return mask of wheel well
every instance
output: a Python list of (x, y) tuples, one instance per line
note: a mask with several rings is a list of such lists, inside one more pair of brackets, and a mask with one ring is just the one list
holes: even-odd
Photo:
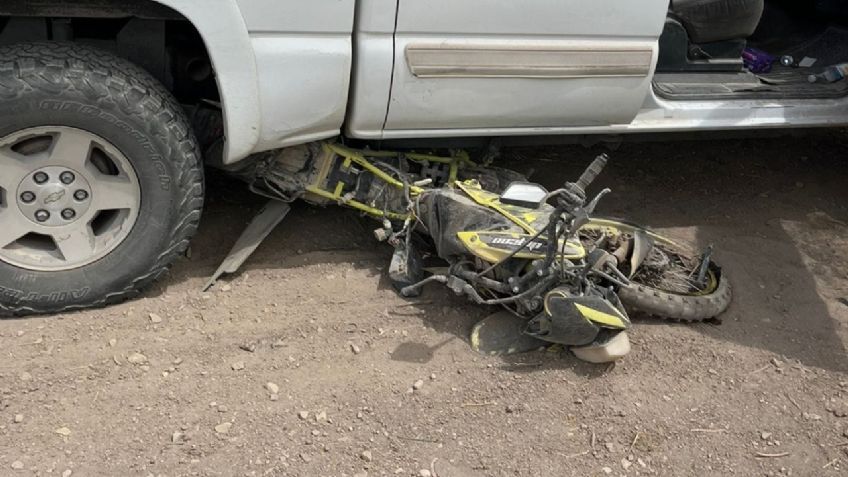
[[(222, 126), (207, 124), (211, 121), (217, 122), (214, 111), (219, 109), (220, 95), (215, 78), (215, 72), (206, 47), (201, 36), (189, 20), (176, 11), (152, 0), (77, 0), (70, 2), (51, 0), (3, 0), (0, 4), (0, 46), (24, 42), (43, 41), (75, 42), (97, 47), (122, 57), (145, 69), (164, 85), (194, 116), (198, 108), (211, 109), (211, 113), (200, 115), (204, 124), (204, 135), (213, 129), (215, 135), (223, 136)], [(199, 137), (202, 147), (218, 139)]]

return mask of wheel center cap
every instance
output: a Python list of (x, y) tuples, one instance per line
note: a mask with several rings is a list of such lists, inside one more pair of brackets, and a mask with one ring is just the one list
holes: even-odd
[(92, 196), (91, 188), (84, 176), (77, 171), (63, 166), (49, 166), (33, 171), (22, 179), (17, 191), (17, 204), (22, 213), (31, 221), (39, 225), (51, 227), (65, 226), (74, 223), (86, 214), (90, 208)]
[[(64, 201), (66, 194), (66, 190), (63, 188), (53, 188), (57, 190), (47, 193), (43, 200), (43, 204), (48, 207), (55, 208), (56, 204), (61, 205)], [(47, 187), (45, 190), (49, 190)]]

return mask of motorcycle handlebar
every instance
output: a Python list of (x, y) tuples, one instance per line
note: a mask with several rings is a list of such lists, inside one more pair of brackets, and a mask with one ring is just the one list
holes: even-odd
[(609, 157), (605, 153), (596, 157), (592, 163), (587, 168), (580, 177), (576, 183), (576, 184), (584, 193), (588, 187), (603, 170), (608, 161)]

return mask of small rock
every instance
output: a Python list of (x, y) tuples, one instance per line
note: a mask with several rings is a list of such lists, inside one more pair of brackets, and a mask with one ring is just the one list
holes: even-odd
[(21, 470), (24, 468), (24, 464), (22, 461), (18, 460), (11, 462), (11, 468), (15, 470)]
[(215, 426), (214, 431), (215, 429), (216, 433), (223, 434), (227, 434), (231, 428), (233, 423), (229, 422), (225, 422)]
[(315, 429), (311, 431), (312, 436), (316, 436), (314, 437), (320, 436), (321, 432), (319, 430)]
[(432, 477), (432, 474), (430, 470), (426, 469), (421, 469), (418, 473), (419, 477)]
[(429, 377), (431, 381), (432, 380), (436, 380), (437, 377), (435, 373), (431, 373)]
[(71, 435), (71, 433), (72, 433), (70, 429), (66, 427), (60, 427), (54, 431), (55, 433), (66, 437)]
[(232, 290), (232, 286), (228, 284), (226, 284), (221, 287), (221, 291), (224, 292), (228, 292)]
[(116, 346), (117, 342), (118, 341), (114, 338), (113, 338), (108, 341), (108, 345), (111, 347), (112, 347)]
[(315, 415), (315, 421), (318, 422), (323, 422), (327, 421), (327, 416), (326, 412), (322, 411)]
[(309, 412), (307, 411), (301, 411), (298, 413), (298, 417), (302, 420), (304, 420), (308, 418), (309, 414)]
[(843, 432), (843, 436), (847, 438), (848, 438), (848, 428), (846, 428)]
[(848, 401), (836, 400), (827, 403), (825, 407), (827, 411), (831, 412), (834, 416), (840, 418), (844, 417), (848, 417)]
[(71, 469), (67, 469), (62, 473), (62, 477), (70, 477), (72, 474), (73, 473)]
[(238, 371), (245, 369), (245, 365), (244, 361), (236, 361), (238, 362), (234, 362), (231, 366), (233, 370)]
[(19, 377), (21, 381), (28, 381), (32, 380), (32, 376), (30, 373), (26, 372), (21, 372), (23, 373), (20, 373)]
[(148, 360), (146, 356), (140, 353), (133, 353), (127, 357), (127, 361), (132, 364), (137, 365), (141, 365), (146, 364)]
[(279, 394), (271, 394), (269, 397), (270, 400), (273, 401), (278, 401), (279, 399)]
[(149, 318), (151, 323), (158, 324), (162, 322), (162, 317), (155, 313), (149, 313)]
[(506, 413), (511, 414), (516, 412), (516, 407), (512, 405), (507, 405), (505, 409)]
[(279, 386), (276, 384), (272, 382), (267, 382), (265, 385), (266, 390), (267, 390), (272, 394), (278, 394), (279, 392)]
[(613, 472), (612, 468), (608, 467), (602, 467), (602, 472), (604, 472), (606, 474), (610, 474)]
[(253, 342), (249, 343), (248, 343), (240, 345), (239, 348), (240, 349), (247, 352), (251, 352), (251, 353), (255, 352), (257, 348), (257, 344)]
[(604, 444), (604, 445), (608, 452), (614, 452), (615, 450), (615, 444), (611, 442), (608, 442)]
[(177, 431), (172, 434), (171, 439), (172, 443), (179, 443), (183, 442), (185, 436), (184, 433)]
[(414, 390), (419, 390), (423, 387), (424, 383), (424, 381), (420, 379), (413, 383), (412, 388)]
[(774, 366), (778, 368), (782, 368), (784, 364), (782, 361), (775, 357), (774, 357), (770, 359), (770, 363)]
[(360, 455), (361, 459), (367, 462), (372, 462), (373, 460), (373, 456), (371, 451), (369, 450), (364, 450)]
[(219, 405), (218, 407), (217, 405), (217, 411), (221, 413), (225, 413), (229, 411), (228, 410), (227, 406), (223, 405)]
[(366, 471), (362, 471), (354, 474), (353, 477), (368, 477), (368, 473)]
[(351, 343), (350, 346), (350, 348), (353, 353), (353, 354), (358, 355), (361, 351), (360, 347), (358, 345)]
[(15, 423), (19, 423), (23, 422), (24, 418), (23, 414), (16, 414), (14, 417), (14, 421)]
[(817, 421), (821, 420), (821, 416), (817, 414), (804, 412), (803, 411), (802, 416), (805, 420)]
[(626, 471), (632, 466), (632, 462), (630, 462), (627, 458), (623, 458), (621, 461), (621, 465), (624, 470)]
[(312, 460), (307, 454), (303, 453), (302, 453), (298, 456), (306, 463), (312, 462), (310, 461)]
[(761, 432), (760, 436), (762, 440), (767, 440), (771, 438), (772, 437), (772, 433), (763, 431), (764, 432)]

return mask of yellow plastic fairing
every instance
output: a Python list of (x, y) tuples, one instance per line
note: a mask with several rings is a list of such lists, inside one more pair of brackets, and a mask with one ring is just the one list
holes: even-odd
[(627, 322), (617, 311), (610, 307), (611, 312), (612, 311), (616, 313), (614, 314), (598, 310), (579, 303), (575, 303), (575, 306), (580, 313), (589, 320), (611, 328), (626, 329), (628, 326)]
[[(543, 236), (531, 241), (532, 236), (513, 232), (483, 232), (465, 231), (456, 233), (458, 237), (469, 252), (490, 263), (495, 263), (503, 259), (521, 246), (521, 250), (514, 255), (514, 258), (535, 260), (545, 258), (546, 241)], [(585, 257), (586, 252), (582, 245), (579, 241), (569, 240), (565, 245), (563, 255), (563, 241), (561, 240), (558, 246), (558, 259), (579, 260)]]

